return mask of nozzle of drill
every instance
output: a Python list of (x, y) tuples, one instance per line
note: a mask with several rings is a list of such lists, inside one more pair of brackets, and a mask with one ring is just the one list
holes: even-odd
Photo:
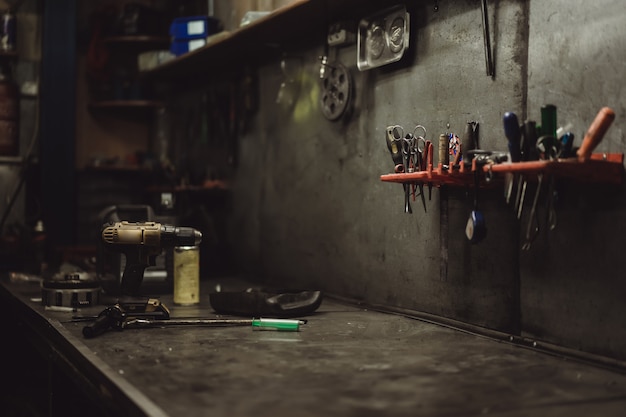
[(202, 233), (194, 228), (188, 227), (177, 227), (169, 225), (161, 225), (161, 246), (195, 246), (201, 243), (202, 237)]

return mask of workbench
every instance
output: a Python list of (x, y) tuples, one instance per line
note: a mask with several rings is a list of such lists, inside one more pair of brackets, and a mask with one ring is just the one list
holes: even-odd
[[(470, 416), (486, 414), (498, 416), (623, 416), (626, 409), (626, 374), (616, 369), (607, 369), (559, 357), (430, 322), (372, 310), (326, 297), (319, 309), (298, 332), (256, 331), (249, 327), (172, 327), (111, 331), (90, 340), (82, 336), (83, 323), (71, 322), (72, 312), (48, 311), (36, 300), (41, 294), (38, 284), (12, 283), (5, 279), (0, 286), (1, 313), (10, 323), (2, 344), (3, 380), (13, 382), (1, 397), (4, 415), (17, 415), (19, 406), (31, 408), (31, 415), (136, 416), (255, 416), (288, 417), (337, 416)], [(175, 307), (169, 295), (160, 296), (174, 317), (216, 317), (205, 294), (197, 307)], [(83, 308), (79, 314), (96, 314), (106, 306)]]

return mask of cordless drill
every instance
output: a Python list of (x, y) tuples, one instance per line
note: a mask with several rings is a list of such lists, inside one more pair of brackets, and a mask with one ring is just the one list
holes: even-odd
[(145, 268), (155, 265), (156, 257), (165, 248), (180, 246), (194, 246), (200, 244), (202, 237), (201, 232), (191, 227), (179, 227), (153, 222), (134, 222), (123, 221), (104, 224), (102, 232), (102, 240), (110, 248), (125, 255), (126, 262), (121, 281), (120, 288), (123, 295), (135, 296), (139, 295), (139, 289), (143, 280)]

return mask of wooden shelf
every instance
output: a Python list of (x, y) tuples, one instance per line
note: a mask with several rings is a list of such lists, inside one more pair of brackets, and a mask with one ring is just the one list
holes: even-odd
[(155, 48), (164, 49), (168, 49), (171, 39), (167, 36), (155, 36), (133, 35), (126, 35), (124, 36), (111, 36), (103, 39), (103, 43), (106, 45), (113, 46), (117, 48), (120, 47), (138, 48), (145, 49)]
[(169, 187), (149, 187), (147, 191), (154, 192), (172, 192), (176, 193), (191, 192), (203, 192), (221, 190), (230, 190), (230, 185), (227, 181), (221, 180), (209, 180), (200, 185), (180, 185)]
[(280, 56), (291, 45), (313, 39), (322, 41), (326, 38), (328, 23), (349, 19), (357, 23), (359, 19), (374, 11), (393, 5), (397, 1), (385, 0), (297, 0), (243, 27), (208, 38), (208, 44), (191, 52), (187, 53), (162, 64), (155, 68), (142, 72), (143, 76), (157, 78), (164, 81), (180, 81), (197, 76), (206, 76), (207, 71), (222, 69), (232, 70), (233, 66), (242, 63), (246, 64), (266, 58), (270, 55)]
[(153, 69), (141, 74), (162, 79), (175, 79), (198, 75), (209, 69), (229, 66), (241, 60), (255, 59), (265, 52), (264, 47), (269, 44), (280, 45), (294, 37), (303, 37), (314, 31), (321, 33), (326, 29), (321, 25), (315, 29), (311, 16), (319, 16), (324, 8), (324, 1), (316, 1), (300, 0), (279, 9), (241, 28), (215, 36), (213, 41), (210, 37), (207, 45), (173, 59)]
[[(573, 158), (487, 165), (477, 168), (475, 162), (470, 169), (463, 164), (451, 171), (442, 169), (441, 163), (437, 168), (430, 166), (427, 170), (411, 173), (398, 173), (381, 175), (380, 179), (384, 182), (430, 184), (437, 187), (444, 185), (463, 186), (474, 186), (474, 173), (478, 168), (485, 175), (492, 173), (495, 179), (499, 179), (503, 175), (508, 173), (527, 176), (533, 178), (540, 174), (557, 176), (563, 178), (569, 178), (578, 182), (595, 183), (621, 184), (623, 180), (624, 168), (624, 154), (610, 154), (594, 153), (588, 161), (580, 162), (577, 158)], [(482, 180), (481, 185), (489, 184)]]
[(97, 101), (89, 103), (89, 107), (93, 109), (141, 109), (162, 107), (165, 104), (161, 101), (153, 100), (105, 100), (101, 101)]
[(114, 115), (116, 117), (131, 120), (135, 120), (139, 118), (145, 120), (153, 115), (156, 109), (164, 106), (164, 102), (155, 100), (108, 100), (104, 101), (96, 101), (89, 103), (88, 108), (91, 113), (95, 115), (106, 114)]

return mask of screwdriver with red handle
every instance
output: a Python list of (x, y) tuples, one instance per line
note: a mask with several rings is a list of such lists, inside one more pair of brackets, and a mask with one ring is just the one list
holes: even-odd
[(587, 161), (591, 156), (592, 151), (595, 149), (602, 139), (615, 118), (615, 113), (610, 107), (603, 107), (598, 113), (587, 131), (580, 147), (577, 152), (578, 159), (581, 163)]

